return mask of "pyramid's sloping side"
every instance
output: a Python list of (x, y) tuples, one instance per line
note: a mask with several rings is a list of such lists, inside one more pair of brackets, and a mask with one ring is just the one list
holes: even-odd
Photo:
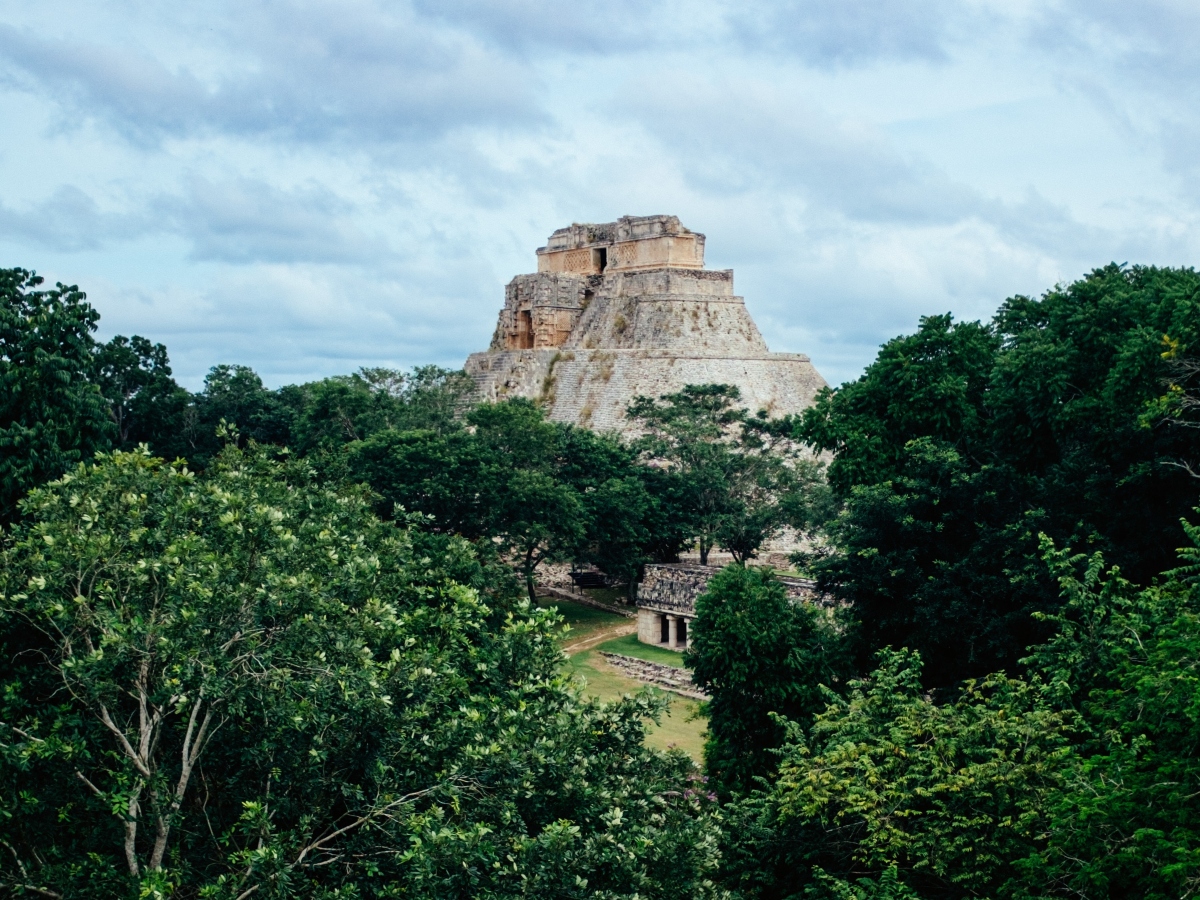
[(639, 395), (655, 397), (681, 390), (685, 385), (709, 383), (733, 384), (741, 390), (743, 405), (754, 412), (764, 408), (772, 417), (797, 413), (811, 405), (817, 392), (827, 385), (806, 355), (777, 353), (733, 356), (654, 349), (503, 350), (472, 354), (465, 367), (475, 379), (482, 399), (498, 400), (521, 395), (543, 403), (551, 419), (604, 431), (631, 431), (623, 412), (631, 399)]

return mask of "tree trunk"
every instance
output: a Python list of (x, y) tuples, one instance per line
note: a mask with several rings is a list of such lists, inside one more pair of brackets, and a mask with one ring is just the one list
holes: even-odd
[(700, 564), (705, 566), (708, 564), (709, 546), (706, 538), (701, 537), (699, 542)]
[(536, 597), (534, 581), (534, 575), (537, 565), (540, 560), (535, 557), (536, 547), (527, 551), (522, 568), (525, 576), (528, 597), (531, 604), (536, 604)]

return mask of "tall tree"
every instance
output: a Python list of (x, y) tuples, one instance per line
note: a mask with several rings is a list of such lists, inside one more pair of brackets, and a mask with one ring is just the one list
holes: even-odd
[[(537, 568), (547, 561), (567, 561), (583, 550), (589, 532), (588, 507), (582, 498), (586, 485), (579, 481), (581, 473), (566, 448), (572, 443), (595, 450), (593, 445), (581, 440), (566, 426), (547, 421), (535, 405), (523, 399), (478, 406), (466, 418), (469, 429), (449, 432), (384, 430), (348, 448), (350, 473), (374, 487), (388, 509), (397, 507), (431, 516), (431, 526), (475, 540), (492, 541), (520, 573), (532, 598)], [(593, 453), (592, 458), (603, 461), (604, 453)]]
[(1183, 467), (1200, 465), (1200, 429), (1178, 427), (1160, 401), (1174, 354), (1185, 356), (1200, 344), (1200, 277), (1193, 270), (1110, 266), (1037, 299), (1016, 296), (1005, 302), (990, 325), (952, 322), (948, 316), (924, 318), (917, 333), (888, 342), (860, 380), (820, 394), (796, 436), (834, 454), (829, 480), (847, 508), (833, 528), (833, 552), (807, 560), (826, 588), (855, 607), (864, 623), (862, 660), (881, 647), (906, 645), (923, 651), (926, 682), (941, 687), (1003, 667), (1015, 668), (1026, 644), (1047, 637), (1037, 613), (1051, 613), (1061, 601), (1036, 549), (1038, 531), (1079, 549), (1099, 549), (1136, 582), (1146, 583), (1171, 564), (1171, 554), (1184, 537), (1177, 523), (1196, 500), (1196, 486)]
[(464, 372), (447, 370), (434, 366), (422, 366), (408, 373), (384, 368), (365, 368), (351, 376), (337, 376), (308, 384), (285, 387), (279, 393), (281, 403), (290, 410), (290, 439), (294, 450), (305, 453), (320, 449), (333, 449), (386, 430), (430, 430), (441, 433), (460, 428), (474, 384)]
[(104, 399), (95, 383), (95, 332), (99, 315), (86, 301), (86, 295), (76, 287), (59, 284), (52, 290), (38, 290), (44, 279), (24, 269), (0, 269), (0, 525), (16, 518), (18, 501), (33, 487), (60, 474), (96, 451), (108, 447), (114, 431)]
[(744, 794), (754, 788), (757, 779), (772, 775), (777, 765), (776, 750), (784, 743), (785, 729), (778, 716), (806, 724), (826, 705), (828, 691), (840, 688), (849, 672), (844, 637), (831, 612), (790, 599), (768, 569), (734, 564), (714, 576), (698, 599), (685, 663), (693, 672), (693, 681), (712, 697), (707, 703), (708, 737), (705, 746), (706, 770), (722, 794)]
[(205, 379), (202, 391), (194, 396), (184, 412), (180, 432), (187, 449), (185, 456), (193, 465), (203, 468), (220, 452), (225, 438), (218, 436), (218, 430), (229, 427), (238, 440), (252, 440), (261, 444), (286, 445), (290, 439), (289, 416), (277, 393), (265, 387), (260, 376), (249, 366), (223, 364), (212, 367)]
[(701, 564), (707, 564), (708, 556), (724, 519), (730, 512), (730, 479), (736, 463), (730, 444), (745, 414), (737, 405), (741, 393), (736, 387), (725, 385), (688, 385), (680, 392), (660, 398), (636, 397), (629, 405), (627, 415), (647, 431), (637, 442), (645, 458), (666, 464), (679, 485), (692, 538), (698, 542)]
[(122, 449), (129, 449), (140, 443), (147, 443), (159, 454), (166, 456), (183, 449), (179, 437), (179, 430), (185, 410), (192, 399), (190, 395), (173, 380), (166, 347), (161, 343), (153, 344), (146, 338), (136, 335), (129, 339), (119, 335), (97, 347), (97, 383), (107, 403), (116, 431), (116, 445)]
[(1160, 583), (1140, 590), (1097, 554), (1076, 554), (1041, 543), (1062, 595), (1051, 640), (1033, 649), (1025, 678), (996, 674), (967, 682), (942, 700), (923, 683), (920, 657), (909, 650), (881, 650), (876, 670), (831, 702), (810, 727), (791, 726), (774, 783), (726, 808), (725, 883), (748, 898), (830, 897), (1063, 898), (1187, 897), (1200, 881), (1200, 839), (1196, 799), (1200, 792), (1200, 528), (1184, 524), (1188, 539), (1179, 568), (1161, 574)]
[(741, 562), (753, 557), (761, 546), (787, 524), (805, 525), (820, 504), (817, 498), (823, 490), (823, 479), (816, 461), (804, 459), (801, 446), (792, 439), (792, 422), (772, 422), (763, 416), (752, 417), (739, 406), (740, 392), (736, 385), (687, 385), (682, 391), (657, 398), (637, 397), (628, 406), (628, 416), (646, 432), (634, 442), (646, 465), (663, 468), (672, 484), (670, 494), (678, 505), (677, 512), (698, 547), (701, 563), (706, 565), (713, 546), (722, 546)]

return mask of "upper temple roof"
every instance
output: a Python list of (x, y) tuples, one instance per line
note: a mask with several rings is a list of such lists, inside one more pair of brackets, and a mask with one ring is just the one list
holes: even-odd
[(630, 271), (664, 268), (703, 269), (705, 235), (687, 230), (676, 216), (658, 215), (645, 217), (625, 216), (615, 222), (599, 224), (576, 224), (554, 231), (545, 246), (537, 250), (539, 273), (599, 274), (608, 271)]

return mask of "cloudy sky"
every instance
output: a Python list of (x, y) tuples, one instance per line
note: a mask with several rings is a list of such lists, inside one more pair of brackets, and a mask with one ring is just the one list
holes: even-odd
[(1192, 266), (1200, 257), (1200, 5), (1193, 0), (1002, 0), (617, 0), (595, 5), (548, 0), (207, 0), (183, 4), (127, 0), (0, 0), (0, 266), (20, 266), (82, 287), (102, 314), (101, 335), (139, 333), (168, 344), (177, 377), (194, 389), (217, 362), (250, 363), (271, 386), (377, 365), (458, 364), (489, 341), (506, 280), (535, 268), (534, 251), (557, 226), (666, 212), (708, 236), (708, 266), (735, 269), (736, 284), (773, 350), (808, 353), (831, 383), (855, 378), (883, 340), (913, 328), (923, 313), (987, 318), (1007, 295), (1036, 294), (1110, 261)]

